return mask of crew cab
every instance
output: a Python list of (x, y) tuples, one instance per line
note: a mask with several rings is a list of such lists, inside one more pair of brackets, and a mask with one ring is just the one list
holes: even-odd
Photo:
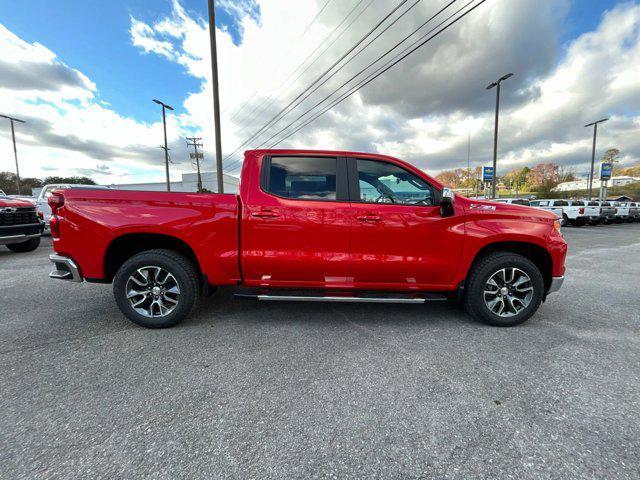
[(0, 245), (4, 245), (10, 250), (14, 252), (27, 252), (35, 250), (39, 245), (42, 232), (45, 224), (37, 214), (34, 204), (26, 200), (16, 199), (5, 196), (0, 196)]
[(234, 286), (238, 295), (264, 300), (423, 303), (434, 300), (461, 299), (472, 316), (491, 325), (512, 326), (531, 318), (548, 294), (559, 289), (564, 279), (567, 246), (555, 214), (519, 205), (505, 205), (460, 197), (415, 166), (389, 156), (363, 153), (301, 150), (254, 150), (245, 152), (239, 195), (71, 189), (53, 192), (50, 198), (54, 270), (50, 275), (55, 279), (112, 283), (115, 300), (124, 315), (137, 324), (152, 328), (173, 326), (188, 315), (200, 295), (219, 285)]

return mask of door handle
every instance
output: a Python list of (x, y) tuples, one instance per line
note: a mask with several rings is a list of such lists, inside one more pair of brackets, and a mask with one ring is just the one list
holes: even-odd
[(264, 210), (252, 213), (253, 218), (254, 217), (261, 218), (275, 218), (279, 216), (278, 212), (267, 210)]
[(370, 223), (378, 222), (382, 220), (380, 216), (374, 215), (362, 215), (364, 216), (359, 216), (358, 215), (357, 220), (363, 222), (372, 222)]

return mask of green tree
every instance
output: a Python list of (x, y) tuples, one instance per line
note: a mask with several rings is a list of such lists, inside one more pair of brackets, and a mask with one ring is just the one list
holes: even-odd
[[(9, 172), (0, 172), (0, 190), (2, 190), (8, 194), (17, 194), (16, 183), (16, 174)], [(43, 185), (41, 180), (36, 178), (27, 178), (21, 178), (20, 185), (22, 194), (30, 195), (33, 188), (40, 187)]]
[(616, 148), (610, 148), (605, 151), (602, 157), (602, 162), (607, 163), (612, 163), (612, 175), (618, 175), (619, 165), (620, 161), (618, 158), (620, 155), (620, 150)]
[(44, 179), (43, 184), (72, 184), (93, 185), (97, 183), (90, 178), (82, 176), (61, 177), (59, 176), (49, 176)]

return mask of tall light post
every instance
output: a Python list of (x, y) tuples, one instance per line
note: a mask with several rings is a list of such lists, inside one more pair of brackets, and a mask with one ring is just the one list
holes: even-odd
[(166, 119), (166, 114), (165, 110), (168, 109), (173, 111), (174, 109), (170, 106), (157, 99), (153, 99), (153, 103), (154, 102), (162, 106), (162, 112), (164, 135), (164, 143), (165, 163), (166, 177), (167, 191), (170, 192), (171, 190), (170, 185), (169, 166), (168, 147), (167, 142)]
[(493, 82), (486, 87), (487, 91), (497, 86), (496, 99), (495, 117), (494, 136), (494, 143), (493, 166), (492, 193), (492, 198), (495, 198), (496, 194), (497, 163), (497, 154), (498, 132), (499, 113), (500, 97), (501, 85), (502, 81), (506, 80), (514, 75), (513, 73), (508, 73), (497, 80)]
[(223, 181), (222, 162), (221, 132), (220, 121), (220, 112), (219, 91), (218, 78), (217, 55), (216, 33), (215, 20), (215, 7), (214, 0), (208, 0), (209, 23), (211, 59), (212, 71), (212, 79), (215, 132), (216, 166), (217, 179), (218, 189), (218, 193), (224, 193)]
[(12, 117), (0, 114), (0, 117), (5, 118), (10, 120), (13, 145), (14, 154), (16, 170), (16, 182), (17, 192), (19, 196), (21, 193), (20, 182), (19, 167), (17, 153), (15, 134), (14, 126), (14, 122), (25, 123), (25, 121)]
[(590, 173), (589, 178), (588, 195), (588, 199), (591, 200), (592, 194), (592, 190), (594, 167), (595, 157), (596, 143), (598, 124), (605, 122), (610, 118), (604, 118), (594, 122), (590, 123), (584, 126), (585, 128), (592, 126), (594, 127), (593, 134), (593, 140), (592, 153)]

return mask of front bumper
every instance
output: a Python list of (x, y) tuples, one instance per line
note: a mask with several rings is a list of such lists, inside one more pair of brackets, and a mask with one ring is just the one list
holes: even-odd
[(0, 236), (0, 245), (5, 245), (22, 243), (26, 242), (31, 239), (39, 238), (42, 235), (39, 233), (35, 234), (31, 234), (29, 235), (21, 234), (4, 236)]
[(14, 225), (0, 226), (0, 245), (6, 245), (10, 244), (23, 243), (31, 239), (40, 237), (43, 231), (44, 225), (42, 221), (38, 221), (37, 223)]
[(50, 260), (56, 268), (49, 274), (50, 278), (75, 282), (82, 282), (83, 280), (78, 267), (72, 259), (68, 257), (56, 254), (50, 254)]
[(562, 287), (564, 280), (564, 276), (560, 276), (558, 277), (552, 277), (552, 281), (549, 289), (547, 293), (548, 294), (550, 294), (558, 291)]

